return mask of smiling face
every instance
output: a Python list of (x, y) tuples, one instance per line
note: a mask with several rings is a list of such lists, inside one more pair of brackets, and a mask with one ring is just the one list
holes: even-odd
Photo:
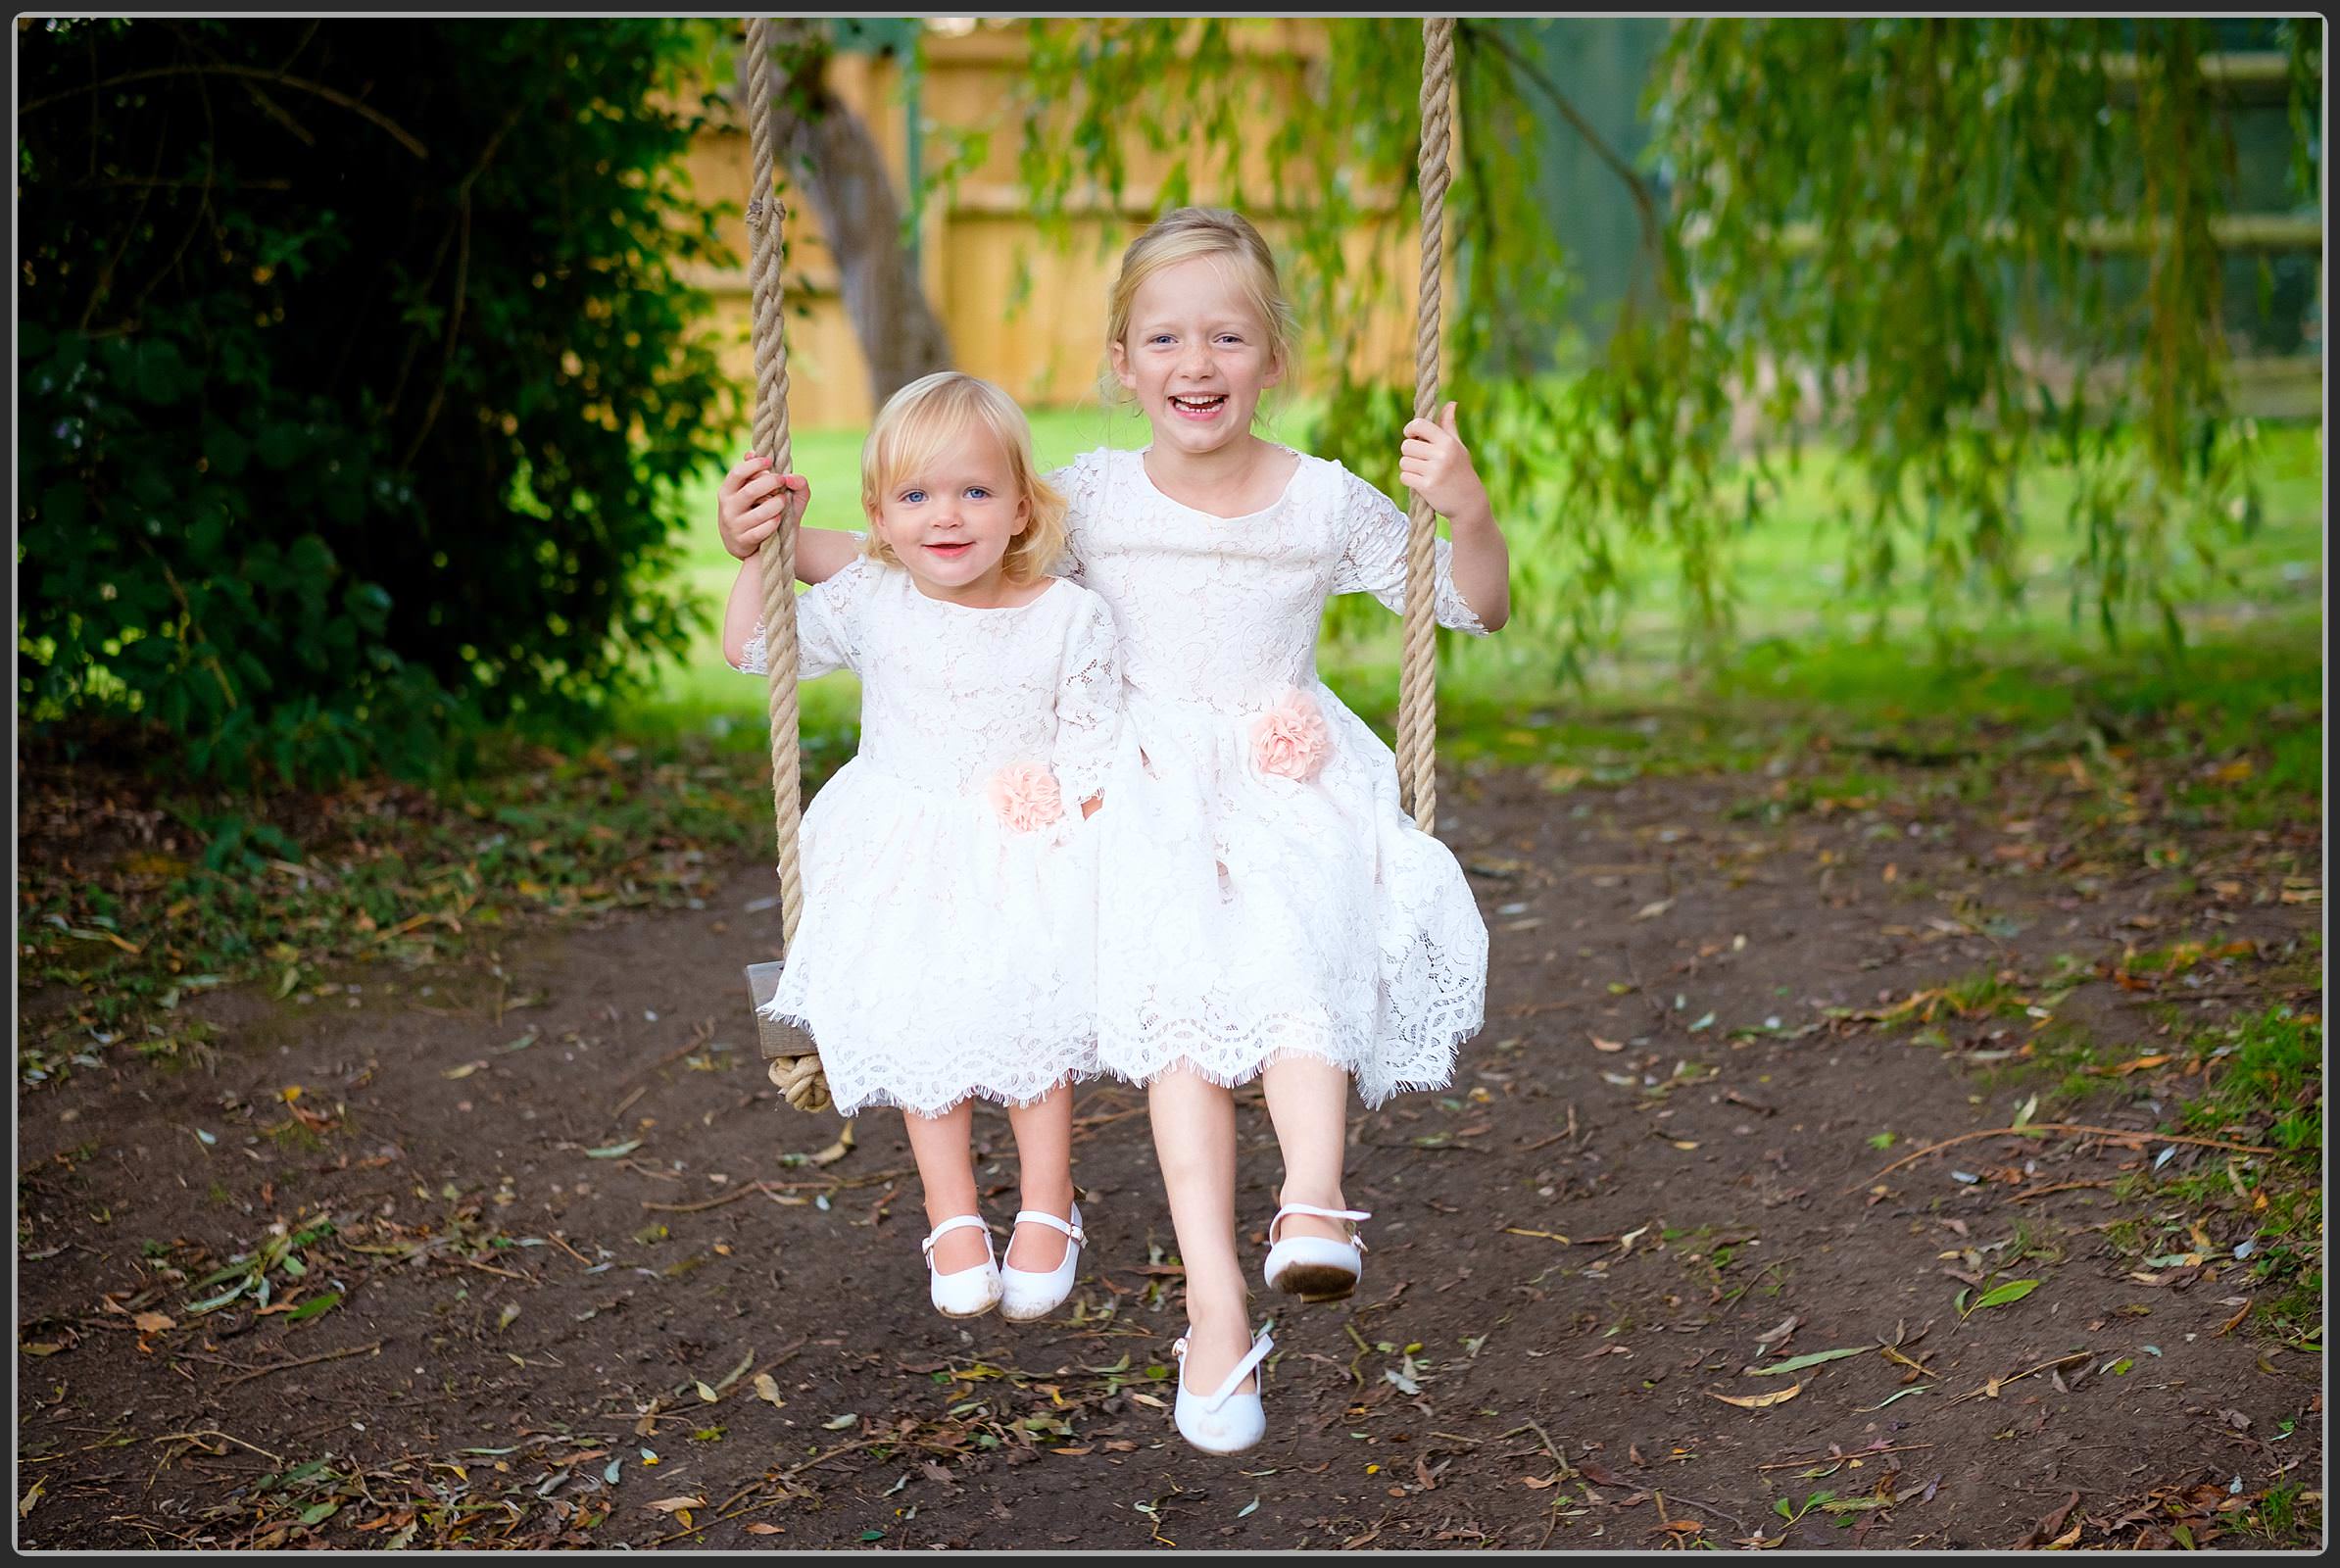
[(1002, 584), (1004, 552), (1027, 525), (1029, 510), (1008, 456), (987, 430), (976, 425), (951, 435), (896, 475), (875, 497), (869, 513), (872, 527), (930, 597), (974, 602), (997, 596)]
[(1141, 284), (1132, 300), (1127, 330), (1109, 349), (1115, 377), (1138, 401), (1150, 422), (1155, 442), (1194, 456), (1216, 451), (1248, 434), (1262, 393), (1282, 380), (1284, 367), (1269, 325), (1229, 261), (1200, 255), (1160, 269)]

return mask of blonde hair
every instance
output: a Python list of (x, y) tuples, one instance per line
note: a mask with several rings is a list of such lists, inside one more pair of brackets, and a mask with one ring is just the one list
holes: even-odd
[(1106, 344), (1124, 344), (1136, 294), (1148, 278), (1167, 268), (1195, 258), (1215, 258), (1230, 267), (1249, 305), (1266, 324), (1272, 361), (1288, 364), (1296, 334), (1295, 315), (1281, 287), (1273, 254), (1258, 230), (1239, 214), (1229, 209), (1186, 207), (1165, 214), (1128, 244), (1109, 295)]
[(898, 479), (917, 471), (972, 427), (980, 427), (999, 443), (1026, 510), (1026, 525), (1006, 549), (1001, 564), (1008, 581), (1023, 586), (1047, 576), (1063, 555), (1068, 541), (1065, 498), (1041, 477), (1033, 455), (1028, 419), (1018, 405), (995, 384), (960, 371), (932, 372), (899, 389), (880, 410), (864, 444), (862, 455), (862, 504), (874, 522), (864, 539), (863, 554), (895, 566), (902, 563), (874, 525), (880, 499)]

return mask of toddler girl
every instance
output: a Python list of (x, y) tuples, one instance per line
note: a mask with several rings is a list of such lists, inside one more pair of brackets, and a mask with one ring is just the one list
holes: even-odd
[[(1070, 1177), (1071, 1081), (1097, 1075), (1094, 968), (1095, 841), (1086, 822), (1114, 753), (1119, 687), (1111, 614), (1097, 595), (1047, 573), (1064, 548), (1063, 499), (1035, 472), (1025, 416), (995, 385), (948, 371), (906, 385), (881, 411), (863, 448), (862, 504), (871, 526), (863, 544), (797, 601), (801, 678), (849, 667), (863, 681), (859, 752), (814, 797), (802, 821), (803, 914), (767, 1015), (802, 1025), (817, 1046), (840, 1114), (880, 1103), (901, 1106), (925, 1194), (931, 1300), (947, 1316), (1044, 1317), (1070, 1292), (1084, 1236)], [(970, 1099), (1004, 1103), (1018, 1152), (1022, 1204), (1004, 1267), (995, 1263), (976, 1199)], [(759, 518), (722, 531), (742, 565), (725, 616), (725, 658), (750, 673), (765, 670), (756, 549), (786, 509), (802, 509), (809, 488), (796, 475)], [(758, 464), (744, 463), (723, 484), (727, 501)]]

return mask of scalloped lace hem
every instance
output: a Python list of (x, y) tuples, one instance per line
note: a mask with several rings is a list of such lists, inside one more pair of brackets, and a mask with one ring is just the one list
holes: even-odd
[[(892, 1108), (927, 1117), (945, 1116), (974, 1099), (1008, 1109), (1024, 1109), (1036, 1104), (1060, 1088), (1074, 1087), (1109, 1076), (1097, 1065), (1094, 1046), (1086, 1039), (1073, 1048), (1059, 1047), (1052, 1058), (1060, 1064), (1051, 1075), (1018, 1073), (1013, 1081), (977, 1079), (951, 1084), (931, 1095), (875, 1085), (850, 1100), (838, 1095), (835, 1107), (839, 1115), (850, 1116), (871, 1108)], [(800, 1014), (765, 1007), (759, 1015), (797, 1027), (817, 1043), (810, 1022)], [(1052, 1059), (1048, 1053), (1033, 1053), (1044, 1060)], [(836, 1088), (834, 1071), (830, 1075), (833, 1096)]]

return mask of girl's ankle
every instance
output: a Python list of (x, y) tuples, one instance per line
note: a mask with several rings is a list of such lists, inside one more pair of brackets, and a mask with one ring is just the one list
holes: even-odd
[(1021, 1209), (1048, 1213), (1060, 1219), (1068, 1219), (1077, 1200), (1077, 1191), (1068, 1181), (1060, 1186), (1050, 1185), (1035, 1188), (1024, 1188), (1019, 1191), (1019, 1205)]

